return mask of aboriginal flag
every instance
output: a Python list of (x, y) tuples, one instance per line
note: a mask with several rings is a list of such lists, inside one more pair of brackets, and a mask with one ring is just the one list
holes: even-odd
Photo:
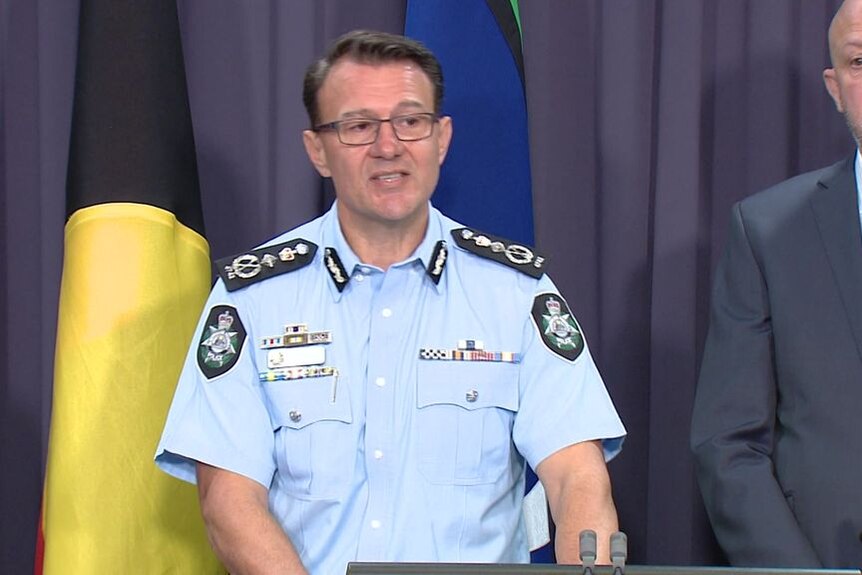
[(54, 394), (40, 542), (44, 555), (37, 558), (36, 573), (223, 573), (207, 542), (194, 487), (159, 472), (152, 460), (186, 351), (211, 283), (209, 252), (204, 233), (194, 145), (175, 0), (82, 0), (67, 188), (67, 216), (55, 362)]
[[(465, 224), (528, 245), (533, 245), (534, 231), (524, 64), (522, 49), (520, 14), (517, 0), (408, 0), (405, 34), (422, 42), (435, 53), (442, 65), (445, 82), (443, 113), (453, 118), (453, 137), (433, 200), (434, 205), (448, 215)], [(551, 562), (553, 558), (551, 546), (546, 545), (548, 522), (544, 493), (533, 472), (529, 469), (527, 476), (528, 497), (525, 506), (530, 544), (534, 550), (532, 562)]]

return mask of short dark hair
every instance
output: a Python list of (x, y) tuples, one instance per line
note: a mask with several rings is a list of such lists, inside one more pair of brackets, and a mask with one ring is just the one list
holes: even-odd
[(343, 35), (334, 42), (324, 56), (310, 65), (305, 74), (303, 90), (303, 99), (312, 127), (317, 126), (321, 121), (319, 113), (317, 96), (334, 63), (346, 58), (362, 64), (374, 64), (405, 60), (415, 62), (432, 82), (434, 93), (434, 112), (439, 113), (442, 103), (444, 87), (442, 70), (439, 62), (432, 52), (420, 42), (400, 35), (366, 30), (356, 30)]

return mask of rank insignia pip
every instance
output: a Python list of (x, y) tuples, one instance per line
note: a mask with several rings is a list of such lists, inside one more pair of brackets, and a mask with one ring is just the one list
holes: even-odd
[(534, 253), (532, 249), (512, 242), (508, 240), (466, 228), (451, 229), (451, 234), (458, 246), (472, 253), (498, 262), (520, 271), (534, 278), (540, 278), (544, 273), (545, 258)]
[(212, 307), (201, 335), (197, 355), (198, 366), (205, 377), (209, 380), (217, 377), (227, 372), (236, 364), (246, 338), (246, 331), (234, 307), (226, 305), (220, 305)]
[(578, 358), (584, 348), (584, 342), (581, 330), (564, 299), (559, 294), (551, 293), (542, 293), (535, 297), (531, 315), (542, 341), (549, 350), (567, 360), (573, 362)]
[(265, 279), (302, 268), (307, 265), (313, 260), (317, 247), (314, 243), (301, 239), (296, 239), (281, 244), (263, 247), (237, 256), (233, 256), (221, 259), (216, 262), (216, 268), (228, 291), (233, 291)]

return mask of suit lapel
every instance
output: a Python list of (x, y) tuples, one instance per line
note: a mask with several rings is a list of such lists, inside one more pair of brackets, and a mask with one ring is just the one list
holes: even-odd
[(855, 154), (850, 160), (838, 164), (824, 175), (818, 183), (822, 190), (812, 196), (811, 204), (829, 262), (833, 271), (856, 343), (858, 352), (862, 358), (862, 234), (857, 203), (857, 196), (854, 167)]

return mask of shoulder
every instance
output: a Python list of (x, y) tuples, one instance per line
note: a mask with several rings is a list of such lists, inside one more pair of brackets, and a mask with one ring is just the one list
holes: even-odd
[(746, 219), (775, 219), (786, 213), (791, 212), (806, 204), (814, 196), (832, 188), (851, 185), (855, 187), (854, 160), (855, 156), (851, 156), (830, 166), (801, 174), (781, 182), (744, 199), (737, 203), (735, 207)]
[(283, 234), (256, 248), (220, 259), (215, 262), (216, 271), (223, 282), (226, 290), (232, 292), (274, 277), (299, 270), (309, 265), (317, 255), (320, 231), (319, 218)]
[(273, 277), (300, 269), (312, 262), (319, 246), (314, 243), (302, 238), (296, 238), (286, 242), (267, 246), (224, 258), (216, 262), (217, 271), (225, 286), (228, 291), (233, 291)]
[(520, 244), (499, 236), (492, 235), (472, 228), (458, 225), (450, 230), (450, 235), (458, 253), (464, 254), (468, 258), (489, 261), (506, 267), (536, 279), (541, 278), (544, 274), (546, 258), (538, 253), (531, 247)]

